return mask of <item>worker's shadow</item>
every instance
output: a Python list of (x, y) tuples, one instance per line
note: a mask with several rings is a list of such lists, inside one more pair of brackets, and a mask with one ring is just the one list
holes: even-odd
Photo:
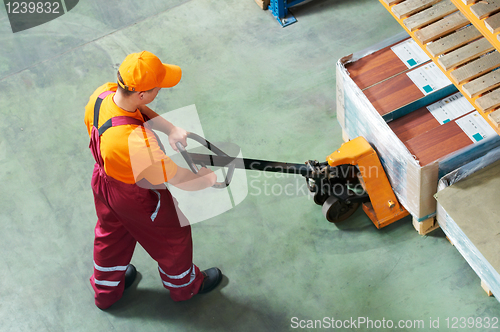
[(244, 299), (238, 301), (225, 295), (221, 291), (229, 284), (229, 280), (225, 275), (219, 287), (207, 294), (196, 295), (189, 300), (181, 302), (175, 302), (171, 299), (167, 290), (159, 288), (155, 289), (142, 289), (138, 286), (142, 276), (138, 273), (137, 279), (133, 286), (126, 290), (122, 298), (110, 308), (105, 311), (118, 318), (138, 318), (148, 321), (152, 320), (181, 325), (187, 330), (196, 330), (206, 328), (216, 328), (244, 326), (254, 321), (260, 327), (266, 330), (274, 326), (285, 326), (290, 323), (284, 313), (275, 312), (275, 309), (263, 306), (261, 301), (253, 307), (244, 303)]

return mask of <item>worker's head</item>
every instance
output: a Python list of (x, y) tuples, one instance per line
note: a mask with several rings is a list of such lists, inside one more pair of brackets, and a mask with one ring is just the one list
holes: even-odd
[(118, 72), (118, 89), (121, 94), (128, 98), (136, 98), (144, 104), (152, 102), (161, 88), (169, 88), (175, 86), (180, 81), (182, 74), (180, 67), (174, 65), (162, 63), (158, 57), (148, 51), (144, 51), (139, 53), (135, 53), (128, 55), (120, 66)]

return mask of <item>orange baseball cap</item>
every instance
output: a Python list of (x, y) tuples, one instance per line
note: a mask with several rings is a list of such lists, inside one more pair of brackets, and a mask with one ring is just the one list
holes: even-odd
[(139, 53), (133, 53), (127, 56), (120, 66), (118, 71), (123, 81), (118, 80), (118, 84), (127, 91), (147, 91), (157, 87), (164, 88), (169, 88), (178, 84), (181, 78), (182, 74), (181, 68), (179, 66), (162, 63), (158, 57), (152, 53), (147, 51), (143, 51)]

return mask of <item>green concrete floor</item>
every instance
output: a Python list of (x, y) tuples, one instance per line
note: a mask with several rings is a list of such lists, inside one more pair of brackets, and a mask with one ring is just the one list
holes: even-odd
[(95, 308), (88, 278), (92, 272), (92, 239), (96, 219), (89, 182), (93, 164), (83, 119), (83, 108), (94, 89), (102, 83), (114, 80), (117, 66), (128, 53), (146, 49), (183, 68), (184, 75), (180, 85), (160, 94), (154, 108), (160, 113), (195, 104), (207, 139), (237, 143), (246, 157), (295, 162), (323, 158), (341, 145), (341, 131), (335, 117), (335, 66), (337, 59), (403, 31), (377, 0), (316, 0), (294, 9), (298, 23), (282, 29), (269, 13), (261, 10), (253, 0), (156, 0), (152, 1), (82, 0), (72, 11), (52, 22), (13, 35), (4, 9), (0, 10), (0, 193), (0, 327), (0, 331), (293, 331), (293, 316), (298, 320), (367, 318), (373, 320), (423, 320), (428, 331), (430, 319), (440, 319), (441, 330), (445, 330), (447, 317), (500, 317), (500, 304), (481, 290), (479, 278), (439, 230), (426, 237), (419, 236), (407, 218), (378, 231), (361, 210), (343, 224), (329, 224), (322, 216), (321, 209), (304, 195), (255, 194), (266, 179), (270, 185), (303, 184), (292, 177), (264, 176), (249, 170), (248, 180), (259, 179), (244, 201), (230, 211), (193, 226), (195, 263), (203, 269), (218, 265), (226, 276), (222, 286), (212, 293), (174, 304), (161, 284), (155, 262), (138, 246), (133, 261), (141, 274), (139, 283), (126, 292), (123, 298), (106, 312)]

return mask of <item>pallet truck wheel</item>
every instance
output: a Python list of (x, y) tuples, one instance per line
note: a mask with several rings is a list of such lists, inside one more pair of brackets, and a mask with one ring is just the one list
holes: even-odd
[(322, 206), (325, 202), (327, 200), (328, 196), (324, 194), (320, 194), (317, 192), (309, 192), (310, 196), (312, 196), (315, 204)]
[(360, 204), (358, 203), (349, 203), (349, 204), (341, 202), (334, 196), (330, 196), (325, 201), (322, 208), (322, 212), (326, 219), (330, 222), (335, 223), (340, 222), (348, 218), (356, 211)]

